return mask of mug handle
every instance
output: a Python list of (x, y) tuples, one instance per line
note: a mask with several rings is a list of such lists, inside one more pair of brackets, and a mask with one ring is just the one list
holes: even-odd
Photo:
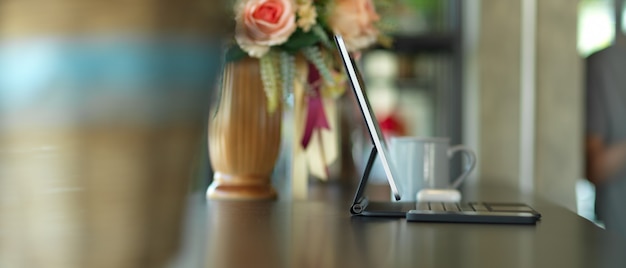
[(474, 151), (463, 145), (458, 145), (452, 147), (448, 149), (447, 154), (448, 154), (448, 158), (452, 158), (457, 152), (464, 152), (468, 161), (467, 165), (465, 167), (465, 171), (452, 183), (451, 188), (455, 189), (459, 187), (462, 182), (467, 178), (469, 174), (474, 168), (476, 164), (476, 156)]

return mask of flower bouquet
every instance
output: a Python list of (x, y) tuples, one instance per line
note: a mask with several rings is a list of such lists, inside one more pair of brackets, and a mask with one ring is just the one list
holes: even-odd
[(377, 42), (381, 36), (378, 25), (380, 18), (372, 0), (239, 0), (235, 6), (236, 25), (235, 36), (236, 43), (228, 50), (227, 61), (232, 62), (247, 57), (259, 58), (260, 62), (263, 85), (267, 95), (270, 110), (275, 109), (281, 88), (286, 98), (292, 92), (294, 83), (295, 57), (301, 54), (319, 73), (323, 81), (307, 81), (309, 85), (335, 86), (340, 76), (332, 56), (335, 49), (332, 40), (332, 34), (343, 35), (349, 51), (354, 52), (359, 51)]
[[(221, 119), (227, 126), (239, 125), (233, 121), (233, 113), (240, 117), (247, 116), (254, 119), (244, 120), (249, 127), (260, 122), (276, 122), (280, 130), (280, 111), (284, 99), (295, 106), (295, 133), (298, 147), (305, 151), (313, 140), (322, 140), (321, 134), (315, 138), (314, 134), (332, 128), (326, 116), (327, 100), (341, 95), (345, 91), (344, 78), (339, 61), (335, 60), (335, 47), (332, 36), (336, 34), (343, 36), (349, 51), (357, 52), (377, 42), (388, 43), (389, 39), (381, 35), (381, 18), (377, 10), (390, 6), (390, 0), (381, 0), (377, 2), (370, 0), (237, 0), (234, 5), (235, 31), (234, 41), (227, 51), (225, 74), (223, 78), (221, 99), (218, 111), (223, 108), (224, 101), (233, 101), (233, 87), (255, 84), (262, 91), (262, 95), (248, 88), (243, 94), (261, 104), (263, 109), (255, 110), (249, 108), (252, 101), (238, 101), (241, 105), (237, 112), (223, 112), (231, 117)], [(245, 155), (259, 146), (259, 156), (268, 162), (262, 169), (262, 174), (257, 170), (244, 169), (236, 172), (260, 177), (269, 184), (269, 175), (277, 158), (280, 145), (280, 131), (269, 130), (267, 125), (255, 127), (255, 131), (239, 126), (237, 131), (246, 131), (248, 136), (263, 137), (253, 141), (225, 141), (237, 135), (232, 129), (220, 134), (210, 130), (209, 145), (214, 168), (217, 172), (212, 185), (209, 189), (209, 196), (216, 196), (215, 191), (219, 184), (232, 186), (235, 177), (239, 186), (242, 179), (235, 175), (229, 167), (225, 173), (216, 166), (225, 166), (225, 162), (236, 163), (247, 162), (240, 159), (224, 160), (233, 154), (234, 148), (224, 148), (224, 144), (234, 143), (247, 148)], [(234, 74), (246, 63), (246, 75)], [(272, 190), (264, 189), (262, 196), (275, 196)], [(211, 142), (211, 135), (221, 135), (218, 140)], [(322, 148), (321, 157), (328, 155)], [(267, 143), (274, 144), (271, 149), (266, 147)], [(333, 159), (325, 159), (321, 162), (327, 163)], [(264, 101), (259, 101), (259, 97), (264, 97)], [(258, 133), (259, 128), (266, 129)], [(256, 160), (248, 162), (258, 164)], [(255, 190), (249, 187), (248, 192)]]

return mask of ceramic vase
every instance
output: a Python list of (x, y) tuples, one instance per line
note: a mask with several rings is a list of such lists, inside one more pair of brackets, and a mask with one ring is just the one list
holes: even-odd
[(210, 116), (209, 123), (208, 140), (211, 163), (214, 172), (213, 181), (207, 191), (207, 198), (212, 199), (245, 200), (261, 200), (274, 199), (278, 196), (271, 183), (271, 175), (279, 154), (281, 138), (282, 104), (278, 103), (278, 108), (272, 111), (267, 109), (267, 98), (262, 83), (258, 59), (247, 58), (242, 60), (228, 64), (224, 71), (220, 99), (215, 112)]

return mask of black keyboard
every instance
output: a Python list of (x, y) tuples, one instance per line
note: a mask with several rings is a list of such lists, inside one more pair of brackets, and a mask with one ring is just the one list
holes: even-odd
[(478, 202), (462, 204), (463, 203), (451, 203), (429, 202), (427, 203), (417, 203), (416, 209), (408, 211), (406, 214), (407, 221), (418, 222), (438, 222), (461, 223), (483, 223), (506, 224), (534, 224), (541, 218), (541, 214), (526, 204), (512, 203), (500, 203)]

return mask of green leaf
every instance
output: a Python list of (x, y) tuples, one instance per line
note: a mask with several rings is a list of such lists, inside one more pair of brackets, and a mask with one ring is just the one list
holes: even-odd
[(232, 62), (240, 60), (248, 56), (248, 54), (237, 45), (232, 45), (227, 49), (225, 59), (226, 62)]
[(295, 56), (286, 52), (282, 51), (279, 55), (280, 55), (279, 62), (280, 68), (280, 72), (282, 80), (283, 97), (285, 98), (289, 96), (289, 95), (293, 93), (294, 82), (295, 78)]
[(276, 69), (277, 66), (275, 62), (275, 54), (271, 51), (259, 59), (261, 77), (265, 92), (266, 93), (267, 109), (270, 114), (277, 110), (279, 100), (280, 100), (278, 87), (279, 81), (279, 73)]
[(316, 46), (309, 47), (303, 48), (302, 52), (306, 59), (315, 66), (324, 80), (328, 85), (334, 85), (334, 80), (329, 68), (325, 63), (320, 49)]
[(326, 0), (315, 0), (314, 3), (318, 15), (317, 19), (318, 23), (317, 25), (319, 25), (324, 28), (329, 28), (328, 25), (327, 19), (330, 11), (335, 9), (334, 8), (334, 4), (336, 4), (332, 1)]
[(298, 28), (291, 36), (286, 43), (280, 46), (282, 50), (292, 54), (296, 53), (301, 49), (305, 47), (312, 46), (322, 41), (319, 36), (311, 31), (305, 33), (305, 32)]
[(324, 46), (329, 49), (333, 50), (334, 48), (333, 43), (331, 42), (329, 37), (325, 30), (319, 25), (314, 25), (311, 30), (314, 34), (316, 34)]

